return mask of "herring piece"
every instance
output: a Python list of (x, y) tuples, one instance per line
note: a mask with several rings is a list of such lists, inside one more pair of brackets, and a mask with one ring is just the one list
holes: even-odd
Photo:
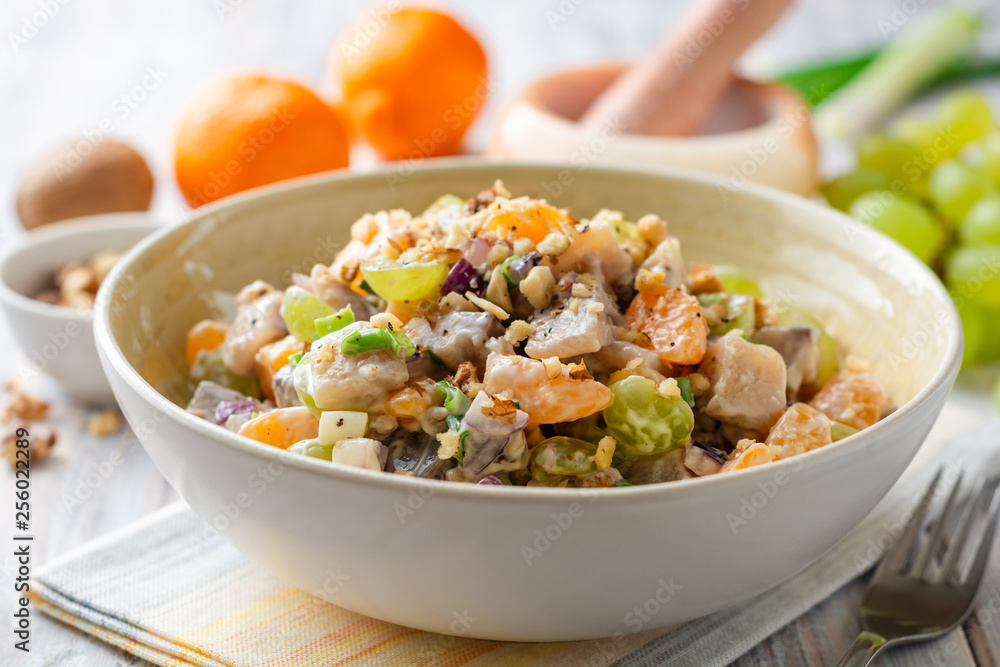
[(727, 335), (715, 339), (709, 346), (699, 370), (710, 382), (710, 397), (704, 408), (705, 414), (722, 422), (760, 433), (766, 432), (782, 415), (785, 408), (786, 372), (784, 360), (776, 350), (765, 345), (755, 345), (736, 335)]
[[(233, 372), (240, 375), (250, 375), (255, 370), (255, 355), (264, 346), (285, 337), (288, 332), (281, 314), (283, 292), (277, 291), (261, 281), (257, 281), (242, 289), (237, 297), (238, 311), (221, 347), (222, 358), (225, 365)], [(255, 294), (260, 294), (255, 298), (249, 298)]]
[(820, 372), (821, 358), (820, 342), (821, 334), (819, 329), (809, 326), (765, 326), (758, 330), (755, 336), (757, 341), (777, 350), (786, 363), (786, 387), (789, 400), (794, 400), (802, 386), (816, 381)]
[(473, 312), (453, 311), (445, 314), (436, 320), (433, 326), (425, 318), (416, 318), (407, 323), (404, 330), (419, 350), (426, 350), (438, 357), (449, 369), (455, 370), (462, 361), (470, 360), (480, 369), (484, 368), (488, 352), (484, 346), (487, 340), (503, 335), (504, 331), (502, 326), (493, 315), (487, 312)]

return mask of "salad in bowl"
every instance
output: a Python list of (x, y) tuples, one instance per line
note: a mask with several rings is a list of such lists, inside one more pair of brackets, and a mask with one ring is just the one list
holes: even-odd
[(393, 209), (365, 215), (351, 227), (351, 240), (329, 264), (315, 264), (309, 274), (295, 274), (285, 289), (257, 280), (240, 290), (233, 319), (198, 321), (187, 334), (186, 354), (193, 391), (187, 410), (250, 439), (334, 464), (465, 483), (592, 488), (643, 485), (725, 473), (777, 461), (825, 446), (875, 424), (891, 410), (885, 393), (865, 362), (842, 354), (821, 324), (805, 312), (769, 303), (753, 279), (731, 267), (686, 262), (666, 222), (653, 213), (630, 222), (619, 212), (604, 209), (583, 220), (540, 199), (513, 196), (499, 181), (467, 200), (445, 194), (419, 215)]

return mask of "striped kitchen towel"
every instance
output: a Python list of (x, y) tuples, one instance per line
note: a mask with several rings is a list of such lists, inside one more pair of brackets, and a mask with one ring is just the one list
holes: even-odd
[[(297, 590), (252, 563), (223, 539), (204, 540), (204, 524), (184, 503), (177, 503), (48, 564), (38, 572), (32, 586), (35, 603), (46, 613), (155, 664), (166, 666), (327, 666), (331, 665), (459, 667), (540, 664), (555, 666), (636, 667), (643, 665), (695, 666), (726, 665), (856, 577), (874, 563), (873, 545), (884, 543), (887, 525), (896, 525), (926, 485), (937, 460), (956, 460), (928, 441), (915, 462), (873, 513), (853, 532), (816, 563), (792, 579), (745, 604), (687, 624), (631, 636), (624, 639), (550, 644), (503, 643), (440, 635), (405, 628), (352, 613)], [(979, 437), (965, 436), (962, 441), (997, 443), (994, 425)]]

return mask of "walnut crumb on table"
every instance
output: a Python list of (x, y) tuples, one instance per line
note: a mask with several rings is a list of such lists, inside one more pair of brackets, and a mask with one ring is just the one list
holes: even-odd
[(14, 381), (9, 381), (6, 386), (8, 394), (6, 404), (0, 415), (0, 421), (7, 421), (13, 419), (19, 419), (33, 421), (45, 419), (48, 413), (49, 405), (40, 399), (25, 393)]
[(114, 434), (121, 428), (121, 416), (116, 407), (110, 407), (106, 409), (91, 414), (88, 419), (86, 425), (87, 431), (93, 435), (98, 437), (102, 437)]
[[(31, 462), (37, 463), (47, 458), (57, 441), (57, 434), (51, 429), (32, 432), (28, 449)], [(17, 444), (18, 437), (16, 431), (5, 435), (0, 443), (0, 456), (7, 460), (11, 468), (16, 468), (17, 454)]]

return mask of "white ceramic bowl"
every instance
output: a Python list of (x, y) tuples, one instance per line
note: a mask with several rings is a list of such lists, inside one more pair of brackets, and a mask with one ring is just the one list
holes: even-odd
[(792, 90), (781, 85), (735, 79), (717, 108), (706, 121), (701, 135), (689, 137), (665, 137), (628, 134), (610, 124), (597, 133), (589, 132), (576, 122), (625, 67), (622, 63), (560, 71), (535, 81), (507, 106), (494, 135), (490, 151), (496, 157), (514, 160), (537, 161), (565, 160), (577, 164), (614, 164), (638, 167), (681, 167), (721, 174), (736, 188), (749, 181), (804, 195), (814, 194), (817, 188), (818, 154), (807, 104)]
[[(456, 615), (477, 619), (462, 634), (497, 640), (545, 641), (593, 638), (659, 627), (695, 618), (748, 599), (804, 569), (852, 529), (879, 501), (911, 460), (938, 414), (960, 365), (961, 331), (951, 301), (936, 277), (902, 247), (834, 211), (763, 187), (730, 191), (708, 177), (675, 173), (448, 161), (412, 171), (312, 177), (236, 197), (206, 208), (186, 223), (145, 240), (116, 268), (99, 293), (95, 328), (100, 352), (120, 405), (150, 455), (179, 493), (207, 523), (206, 540), (217, 530), (248, 556), (293, 584), (350, 610), (423, 630), (454, 634)], [(501, 177), (513, 193), (538, 194), (564, 173), (571, 174), (557, 202), (584, 216), (606, 206), (636, 216), (652, 211), (666, 218), (690, 259), (738, 264), (756, 277), (777, 302), (809, 308), (852, 353), (870, 360), (899, 410), (863, 433), (794, 459), (730, 474), (652, 486), (600, 490), (490, 487), (440, 482), (335, 466), (245, 439), (189, 415), (156, 390), (181, 401), (177, 377), (183, 374), (182, 343), (187, 327), (212, 313), (218, 292), (231, 294), (256, 277), (286, 286), (291, 270), (329, 259), (348, 236), (349, 225), (364, 212), (393, 207), (421, 210), (443, 192), (471, 195)]]
[(84, 261), (101, 250), (126, 250), (159, 226), (146, 213), (128, 212), (88, 216), (44, 226), (26, 234), (19, 242), (13, 242), (0, 256), (0, 305), (7, 319), (9, 328), (26, 358), (26, 365), (17, 375), (30, 376), (39, 371), (54, 377), (71, 396), (86, 403), (97, 404), (113, 403), (114, 398), (98, 358), (93, 335), (93, 312), (39, 302), (31, 297), (51, 284), (53, 274), (58, 266), (70, 261)]

